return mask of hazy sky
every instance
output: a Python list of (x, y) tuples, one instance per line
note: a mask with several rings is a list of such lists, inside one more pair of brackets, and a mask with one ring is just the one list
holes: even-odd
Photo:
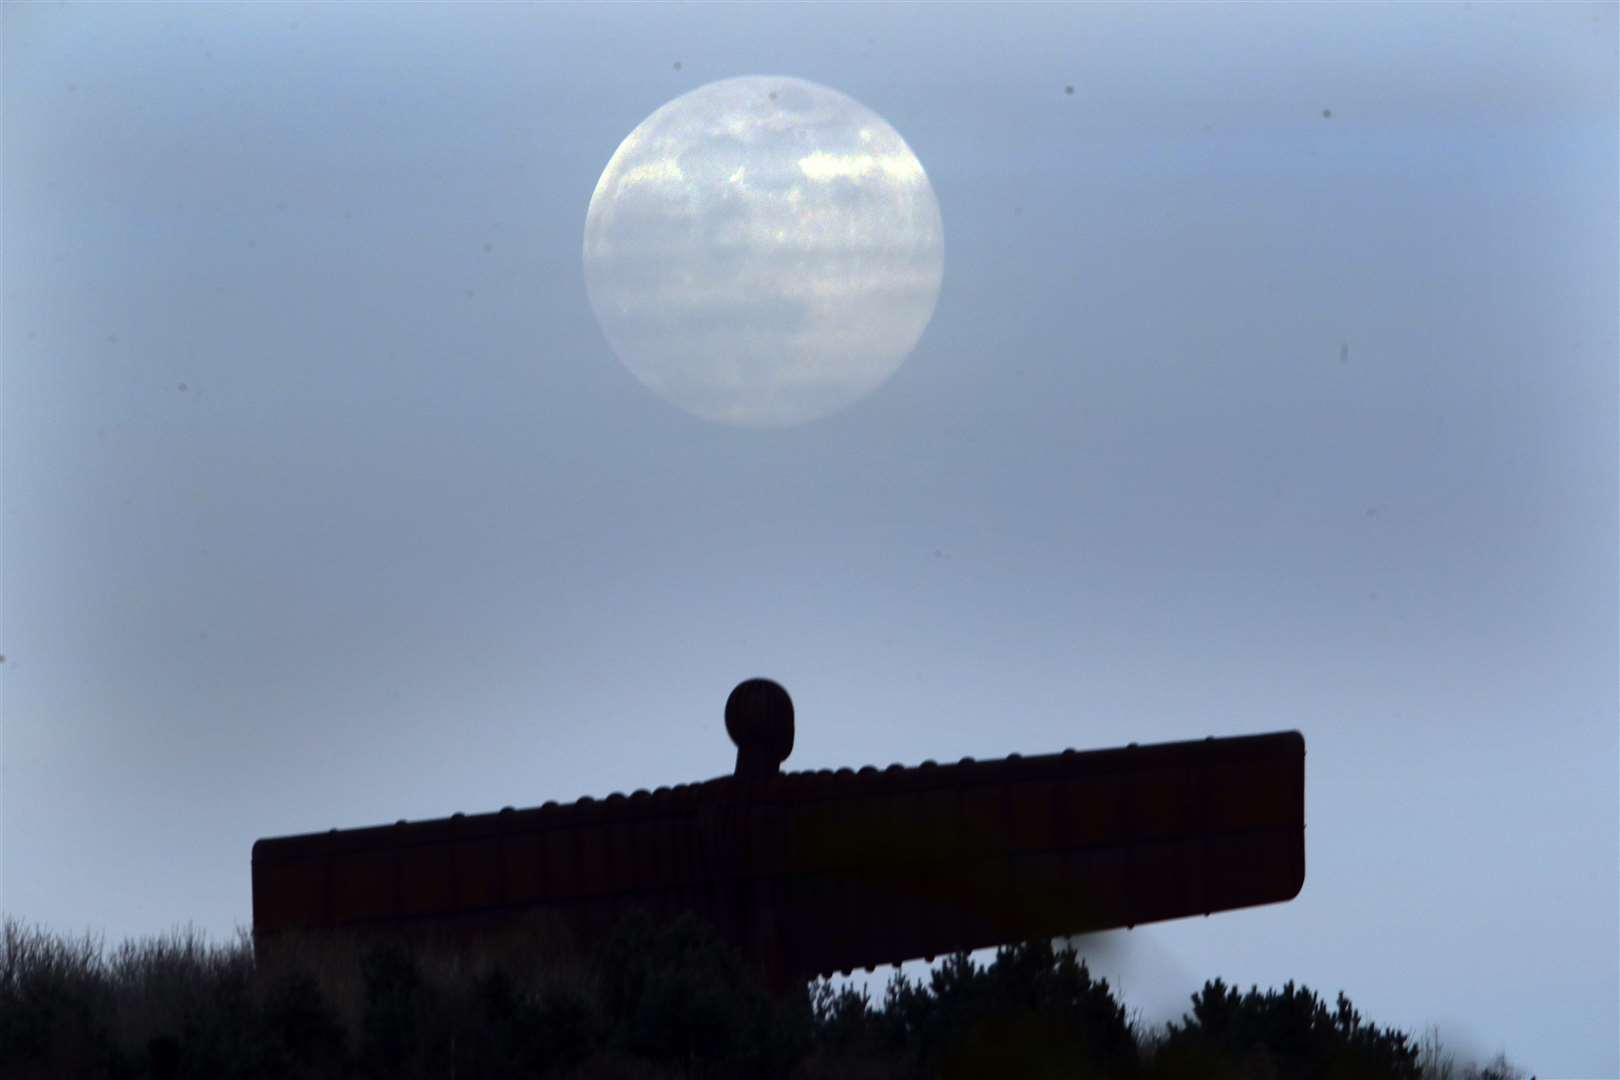
[[(5, 914), (118, 939), (191, 922), (221, 937), (250, 922), (249, 845), (263, 836), (569, 799), (729, 772), (721, 704), (742, 677), (777, 677), (796, 697), (800, 732), (789, 768), (976, 757), (1296, 728), (1307, 738), (1307, 884), (1292, 903), (1114, 934), (1099, 965), (1151, 1019), (1179, 1010), (1204, 978), (1347, 992), (1363, 1013), (1555, 1076), (1620, 1075), (1620, 748), (1617, 744), (1617, 352), (1617, 8), (1613, 5), (1106, 7), (6, 5), (3, 30), (3, 816), (0, 893)], [(587, 304), (581, 258), (586, 203), (620, 140), (668, 99), (713, 80), (753, 73), (798, 76), (845, 92), (893, 125), (927, 169), (943, 215), (946, 272), (935, 315), (911, 359), (876, 393), (837, 415), (789, 430), (747, 430), (700, 421), (647, 391), (613, 356)]]

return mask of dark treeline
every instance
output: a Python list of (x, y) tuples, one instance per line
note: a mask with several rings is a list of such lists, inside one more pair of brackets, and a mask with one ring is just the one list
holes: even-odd
[(1056, 1077), (1360, 1080), (1517, 1080), (1524, 1075), (1500, 1057), (1489, 1066), (1459, 1065), (1432, 1033), (1424, 1040), (1365, 1021), (1342, 993), (1331, 1005), (1303, 986), (1241, 992), (1214, 979), (1192, 996), (1191, 1012), (1159, 1029), (1144, 1028), (1075, 954), (1038, 941), (1004, 948), (986, 965), (961, 954), (944, 960), (923, 983), (896, 973), (879, 1003), (856, 989), (814, 981), (803, 994), (772, 998), (740, 959), (703, 926), (690, 918), (668, 926), (632, 919), (588, 955), (508, 949), (498, 961), (386, 944), (306, 948), (260, 969), (249, 940), (215, 947), (193, 932), (106, 949), (93, 939), (70, 940), (6, 921), (0, 941), (0, 1078), (376, 1078), (576, 1078), (580, 1080), (693, 1077), (753, 1078)]

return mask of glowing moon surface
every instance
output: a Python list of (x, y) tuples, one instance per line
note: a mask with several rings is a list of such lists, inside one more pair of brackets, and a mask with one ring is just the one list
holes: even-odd
[(676, 405), (704, 419), (755, 427), (788, 427), (828, 415), (866, 396), (896, 372), (922, 335), (935, 307), (943, 275), (943, 229), (937, 200), (920, 162), (898, 133), (879, 116), (845, 94), (798, 78), (749, 76), (707, 84), (663, 105), (625, 138), (604, 169), (590, 201), (585, 224), (584, 269), (590, 303), (614, 352), (641, 382)]

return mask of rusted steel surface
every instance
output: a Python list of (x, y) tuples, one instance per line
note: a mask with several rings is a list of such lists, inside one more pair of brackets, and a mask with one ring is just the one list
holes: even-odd
[(523, 913), (547, 911), (588, 941), (631, 907), (667, 914), (689, 909), (706, 918), (781, 980), (1029, 939), (1098, 930), (1289, 900), (1304, 881), (1304, 741), (1297, 731), (953, 764), (774, 774), (740, 743), (738, 775), (598, 800), (258, 841), (253, 848), (254, 931), (261, 942), (289, 930), (486, 928)]

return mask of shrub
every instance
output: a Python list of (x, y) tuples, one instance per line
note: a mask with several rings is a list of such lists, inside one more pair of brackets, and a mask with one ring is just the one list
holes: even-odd
[(1193, 1014), (1170, 1024), (1155, 1061), (1159, 1076), (1189, 1075), (1299, 1078), (1303, 1080), (1418, 1080), (1422, 1075), (1418, 1062), (1418, 1047), (1403, 1033), (1366, 1023), (1341, 991), (1332, 1010), (1310, 989), (1288, 982), (1280, 991), (1252, 989), (1243, 996), (1217, 978), (1192, 997)]
[(809, 1049), (810, 1015), (802, 996), (774, 1000), (740, 955), (705, 924), (691, 914), (660, 924), (643, 915), (632, 915), (599, 947), (592, 964), (600, 983), (604, 1012), (610, 1019), (608, 1046), (640, 1059), (693, 1076), (782, 1076)]
[[(1086, 965), (1069, 950), (1055, 950), (1048, 941), (999, 948), (993, 962), (981, 969), (965, 952), (947, 958), (932, 972), (926, 988), (897, 973), (886, 991), (880, 1041), (913, 1075), (972, 1076), (990, 1073), (1027, 1076), (1132, 1076), (1137, 1070), (1137, 1038), (1105, 980), (1093, 980)], [(847, 1030), (852, 1022), (846, 1016), (840, 1021)]]
[(0, 1074), (18, 1077), (86, 1073), (105, 1067), (113, 1052), (107, 1021), (113, 1010), (108, 986), (102, 975), (102, 942), (88, 935), (78, 940), (61, 938), (7, 919), (0, 931)]

